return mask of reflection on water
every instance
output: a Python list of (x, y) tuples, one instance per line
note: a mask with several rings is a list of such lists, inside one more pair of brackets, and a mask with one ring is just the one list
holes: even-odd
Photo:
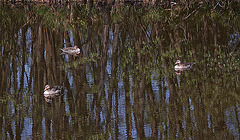
[[(237, 23), (239, 19), (232, 16), (220, 15), (216, 11), (215, 17), (210, 15), (210, 10), (193, 14), (190, 18), (179, 23), (179, 16), (186, 16), (178, 10), (167, 11), (163, 9), (155, 8), (121, 6), (111, 7), (106, 6), (86, 7), (86, 5), (76, 5), (63, 9), (51, 9), (47, 7), (31, 7), (31, 9), (1, 7), (1, 13), (2, 21), (0, 27), (2, 48), (0, 52), (1, 71), (0, 76), (1, 94), (1, 135), (1, 139), (77, 139), (81, 138), (94, 139), (134, 139), (138, 138), (161, 139), (207, 139), (215, 139), (228, 138), (239, 139), (239, 76), (240, 72), (239, 51), (239, 44), (240, 40)], [(45, 84), (65, 86), (64, 94), (60, 96), (43, 97)], [(195, 62), (194, 69), (188, 70), (175, 71), (174, 67), (177, 58), (184, 62)], [(75, 53), (66, 51), (61, 56), (61, 49), (77, 45), (81, 51)], [(228, 17), (232, 18), (227, 25), (222, 21)]]
[[(239, 139), (239, 129), (238, 124), (239, 116), (237, 116), (238, 113), (234, 110), (236, 110), (235, 107), (231, 106), (233, 107), (229, 107), (231, 108), (225, 110), (224, 119), (225, 117), (224, 121), (226, 124), (226, 126), (230, 133), (231, 134), (233, 135), (235, 139)], [(239, 104), (235, 105), (238, 106), (238, 105)], [(240, 110), (238, 109), (237, 109), (238, 111)]]

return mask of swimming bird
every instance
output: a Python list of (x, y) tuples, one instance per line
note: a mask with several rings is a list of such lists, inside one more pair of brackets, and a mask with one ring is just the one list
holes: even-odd
[(57, 86), (51, 87), (48, 85), (46, 85), (44, 91), (44, 96), (53, 95), (60, 95), (61, 89), (62, 87), (61, 86)]
[(174, 68), (176, 69), (174, 70), (188, 70), (192, 68), (192, 66), (196, 63), (181, 63), (180, 59), (179, 61), (178, 59), (175, 64), (176, 64)]
[(61, 55), (62, 54), (66, 54), (75, 55), (80, 54), (80, 49), (76, 46), (72, 47), (68, 47), (61, 49), (62, 51)]

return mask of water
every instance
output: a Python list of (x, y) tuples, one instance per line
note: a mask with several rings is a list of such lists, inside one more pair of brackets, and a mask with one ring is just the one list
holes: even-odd
[[(0, 59), (1, 67), (0, 79), (1, 129), (0, 138), (5, 139), (133, 139), (141, 138), (146, 139), (239, 139), (239, 99), (238, 94), (240, 90), (239, 73), (240, 75), (239, 46), (240, 40), (238, 18), (231, 16), (231, 12), (223, 14), (216, 10), (211, 15), (209, 9), (205, 10), (201, 9), (186, 20), (180, 21), (185, 15), (184, 11), (173, 10), (171, 11), (153, 7), (149, 9), (145, 7), (122, 5), (110, 8), (93, 6), (89, 7), (82, 5), (52, 10), (45, 6), (41, 7), (34, 6), (19, 8), (0, 7), (2, 20), (0, 25), (1, 41)], [(61, 96), (50, 98), (43, 98), (45, 84), (65, 86)], [(186, 71), (178, 72), (174, 70), (175, 61), (179, 59), (183, 62), (196, 62), (193, 69)], [(76, 45), (82, 50), (80, 54), (75, 56), (69, 55), (61, 55), (61, 48), (69, 47)], [(229, 18), (228, 23), (224, 22)]]

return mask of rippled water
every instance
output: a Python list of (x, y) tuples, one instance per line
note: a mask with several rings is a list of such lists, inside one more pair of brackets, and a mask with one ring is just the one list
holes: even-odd
[[(233, 7), (231, 12), (227, 11), (223, 14), (221, 10), (217, 10), (210, 14), (210, 10), (201, 9), (184, 20), (187, 15), (184, 11), (159, 9), (155, 7), (150, 8), (137, 6), (95, 7), (87, 7), (83, 5), (77, 5), (66, 8), (54, 9), (43, 6), (17, 8), (1, 7), (1, 15), (2, 19), (0, 27), (1, 35), (0, 39), (2, 48), (0, 52), (1, 71), (0, 76), (1, 131), (0, 137), (4, 139), (129, 139), (239, 139), (239, 95), (240, 87), (239, 76), (240, 72), (239, 51), (240, 38), (239, 29), (239, 16)], [(60, 96), (44, 97), (43, 93), (46, 83), (52, 86), (59, 85), (64, 87)], [(179, 59), (183, 62), (195, 62), (193, 69), (181, 71), (174, 71), (175, 62)], [(61, 54), (61, 48), (71, 47), (76, 45), (81, 49), (80, 54), (75, 55)]]

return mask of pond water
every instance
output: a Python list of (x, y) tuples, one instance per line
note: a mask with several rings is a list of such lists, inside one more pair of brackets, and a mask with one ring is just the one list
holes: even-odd
[[(100, 6), (72, 5), (68, 7), (56, 8), (45, 6), (27, 6), (15, 7), (1, 6), (0, 40), (1, 44), (0, 56), (0, 101), (1, 109), (0, 126), (1, 130), (0, 139), (135, 139), (239, 139), (240, 107), (239, 101), (240, 83), (240, 63), (239, 59), (240, 53), (239, 13), (233, 7), (227, 10), (219, 9), (212, 11), (207, 6), (201, 8), (194, 12), (194, 9), (182, 10), (130, 5)], [(44, 97), (44, 87), (48, 84), (52, 86), (58, 85), (63, 86), (60, 96)], [(191, 70), (176, 71), (174, 68), (176, 60), (195, 63)], [(76, 46), (80, 48), (80, 54), (73, 55), (69, 54), (62, 54), (61, 48)]]

